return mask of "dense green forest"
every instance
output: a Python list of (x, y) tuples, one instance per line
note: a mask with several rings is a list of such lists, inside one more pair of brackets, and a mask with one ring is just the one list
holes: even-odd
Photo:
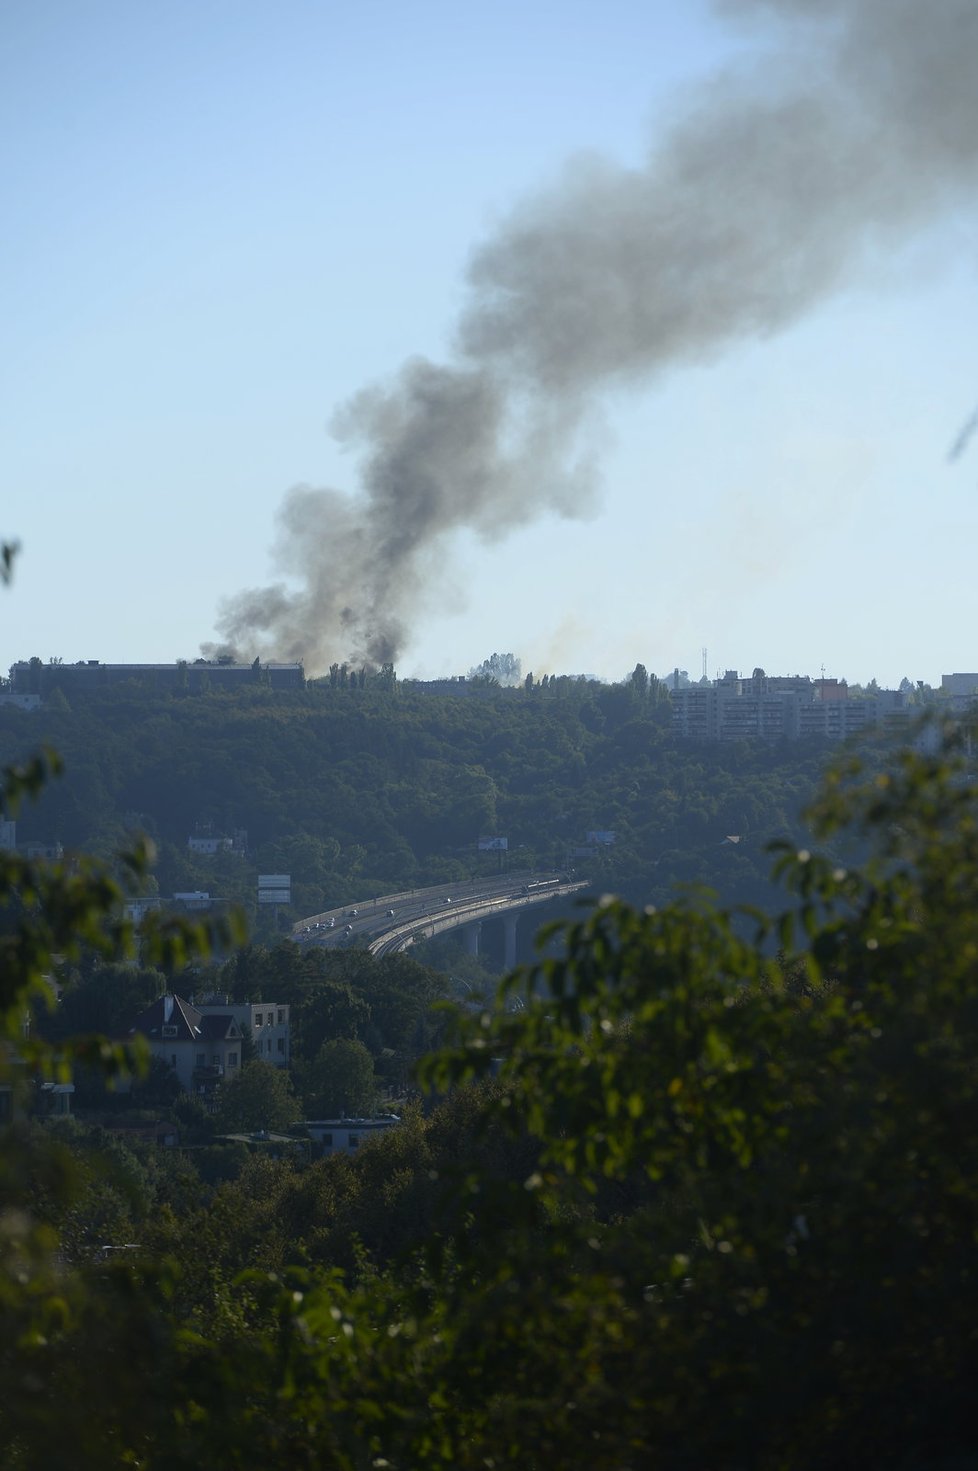
[[(877, 1466), (946, 1471), (973, 1465), (975, 1226), (977, 1205), (978, 795), (970, 757), (952, 732), (942, 750), (893, 754), (885, 767), (848, 762), (828, 777), (811, 815), (812, 846), (785, 845), (777, 859), (778, 907), (740, 917), (701, 898), (653, 909), (610, 899), (559, 927), (560, 948), (506, 979), (494, 1001), (458, 1013), (418, 1071), (424, 1100), (355, 1159), (275, 1158), (206, 1141), (170, 1153), (92, 1122), (45, 1123), (15, 1114), (0, 1133), (1, 1456), (10, 1468), (324, 1468), (452, 1471), (491, 1467), (777, 1471)], [(132, 1071), (139, 1056), (93, 1039), (25, 1037), (24, 1014), (50, 994), (43, 977), (64, 964), (122, 983), (115, 963), (133, 956), (134, 936), (118, 919), (119, 887), (98, 863), (54, 864), (0, 852), (0, 899), (5, 915), (0, 995), (10, 1077), (57, 1077), (67, 1066)], [(142, 963), (172, 977), (235, 934), (162, 918), (143, 939)], [(5, 773), (6, 808), (45, 785), (44, 760)], [(858, 839), (865, 859), (851, 868), (837, 857), (845, 833)], [(146, 856), (128, 859), (138, 882)]]
[[(730, 902), (768, 899), (766, 842), (783, 836), (801, 840), (800, 814), (828, 754), (824, 744), (697, 746), (680, 743), (670, 731), (668, 698), (641, 672), (617, 686), (564, 677), (510, 690), (486, 685), (467, 694), (437, 695), (390, 679), (353, 687), (320, 682), (291, 693), (257, 687), (233, 693), (156, 694), (133, 684), (67, 700), (56, 692), (34, 713), (0, 705), (0, 759), (10, 760), (45, 742), (62, 752), (66, 773), (20, 821), (17, 834), (108, 857), (140, 830), (157, 845), (156, 878), (161, 893), (202, 889), (253, 907), (256, 872), (292, 873), (295, 917), (377, 893), (461, 878), (496, 864), (496, 855), (475, 852), (479, 835), (505, 834), (512, 868), (579, 866), (601, 891), (614, 891), (637, 903), (665, 901), (678, 883), (709, 883)], [(247, 859), (228, 853), (207, 859), (188, 851), (188, 837), (202, 828), (220, 834), (247, 832)], [(615, 832), (615, 843), (581, 859), (572, 856), (591, 830)]]

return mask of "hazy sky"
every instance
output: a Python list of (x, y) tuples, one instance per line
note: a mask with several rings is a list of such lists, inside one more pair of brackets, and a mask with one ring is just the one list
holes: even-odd
[(4, 593), (0, 668), (28, 656), (144, 662), (197, 656), (201, 644), (232, 633), (242, 653), (304, 653), (311, 673), (331, 656), (390, 648), (403, 676), (462, 673), (495, 650), (517, 652), (526, 670), (622, 676), (640, 660), (652, 670), (740, 667), (896, 682), (978, 668), (978, 439), (951, 465), (947, 452), (978, 402), (978, 335), (975, 330), (978, 180), (976, 0), (777, 0), (440, 3), (211, 0), (7, 0), (0, 23), (3, 506), (0, 533), (23, 543), (13, 589)]

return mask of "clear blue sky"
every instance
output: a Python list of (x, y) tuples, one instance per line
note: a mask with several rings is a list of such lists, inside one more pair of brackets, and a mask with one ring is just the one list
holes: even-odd
[[(328, 432), (334, 410), (365, 385), (388, 379), (413, 354), (450, 358), (472, 250), (504, 229), (514, 206), (554, 186), (567, 160), (586, 150), (636, 172), (672, 133), (675, 119), (714, 107), (718, 74), (791, 80), (785, 44), (767, 22), (743, 24), (747, 4), (657, 0), (470, 5), (394, 0), (349, 6), (301, 0), (178, 0), (152, 7), (123, 0), (9, 0), (0, 19), (0, 112), (3, 534), (23, 543), (13, 589), (4, 593), (0, 668), (32, 655), (142, 662), (191, 657), (213, 636), (220, 599), (275, 579), (276, 508), (293, 485), (330, 486), (359, 497), (356, 462)], [(951, 466), (946, 452), (978, 401), (975, 195), (962, 187), (892, 231), (781, 324), (740, 330), (636, 374), (598, 376), (586, 392), (603, 418), (589, 439), (600, 481), (587, 519), (564, 519), (545, 509), (491, 541), (465, 526), (434, 541), (424, 560), (397, 669), (426, 677), (463, 672), (495, 650), (519, 653), (525, 670), (622, 676), (640, 660), (655, 671), (725, 667), (828, 674), (889, 684), (978, 666), (978, 576), (974, 570), (978, 441)], [(832, 9), (873, 12), (880, 0), (832, 0)], [(716, 231), (714, 273), (724, 272), (723, 230)]]

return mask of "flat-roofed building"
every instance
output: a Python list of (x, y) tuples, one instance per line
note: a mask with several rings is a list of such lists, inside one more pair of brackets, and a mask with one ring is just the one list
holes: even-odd
[(978, 673), (953, 673), (942, 675), (941, 690), (947, 701), (951, 711), (956, 714), (963, 714), (973, 710), (978, 706)]
[(298, 689), (303, 687), (305, 680), (302, 662), (236, 663), (200, 659), (172, 663), (116, 664), (90, 660), (69, 664), (44, 664), (39, 661), (19, 661), (10, 668), (10, 689), (13, 695), (45, 696), (57, 688), (67, 696), (91, 693), (129, 682), (157, 691), (184, 690), (200, 692), (209, 688), (231, 690), (257, 684), (277, 689)]
[(226, 996), (196, 998), (196, 1007), (203, 1015), (232, 1017), (243, 1034), (251, 1037), (258, 1059), (281, 1068), (289, 1068), (291, 1058), (290, 1005), (271, 1002), (232, 1002)]
[(673, 732), (684, 739), (711, 741), (761, 740), (771, 742), (816, 737), (836, 741), (846, 739), (870, 728), (891, 727), (911, 718), (915, 712), (905, 692), (881, 690), (853, 699), (845, 680), (801, 676), (770, 676), (757, 667), (749, 678), (729, 669), (715, 681), (675, 687), (670, 693)]
[(383, 1115), (370, 1118), (337, 1118), (321, 1120), (305, 1121), (304, 1126), (323, 1154), (343, 1153), (353, 1154), (364, 1144), (399, 1124), (400, 1120), (397, 1115)]

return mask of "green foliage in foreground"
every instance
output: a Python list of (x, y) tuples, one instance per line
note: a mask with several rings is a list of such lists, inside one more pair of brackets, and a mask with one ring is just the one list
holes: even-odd
[[(493, 1169), (463, 1130), (450, 1192), (408, 1252), (356, 1257), (345, 1273), (316, 1261), (200, 1280), (189, 1311), (185, 1288), (196, 1267), (189, 1233), (179, 1260), (148, 1253), (131, 1267), (101, 1264), (66, 1273), (32, 1220), (5, 1147), (1, 1446), (5, 1466), (278, 1467), (396, 1468), (587, 1467), (591, 1471), (666, 1468), (960, 1467), (975, 1464), (972, 1394), (978, 1357), (974, 1304), (978, 1255), (978, 795), (965, 760), (949, 743), (934, 757), (903, 753), (886, 774), (837, 771), (812, 814), (816, 832), (833, 841), (843, 827), (868, 841), (872, 857), (851, 873), (815, 853), (783, 851), (777, 861), (789, 918), (741, 917), (694, 905), (640, 912), (612, 900), (562, 931), (566, 952), (508, 978), (494, 1007), (463, 1022), (455, 1042), (425, 1063), (426, 1082), (459, 1099), (478, 1096), (485, 1139), (528, 1151), (529, 1173)], [(435, 1169), (423, 1123), (363, 1151), (359, 1207), (365, 1228), (418, 1195)], [(339, 1171), (295, 1172), (295, 1209), (307, 1182), (323, 1193), (301, 1203), (309, 1219), (331, 1214), (348, 1162)], [(254, 1208), (288, 1198), (258, 1161), (247, 1175)], [(206, 1253), (207, 1210), (194, 1231)]]

